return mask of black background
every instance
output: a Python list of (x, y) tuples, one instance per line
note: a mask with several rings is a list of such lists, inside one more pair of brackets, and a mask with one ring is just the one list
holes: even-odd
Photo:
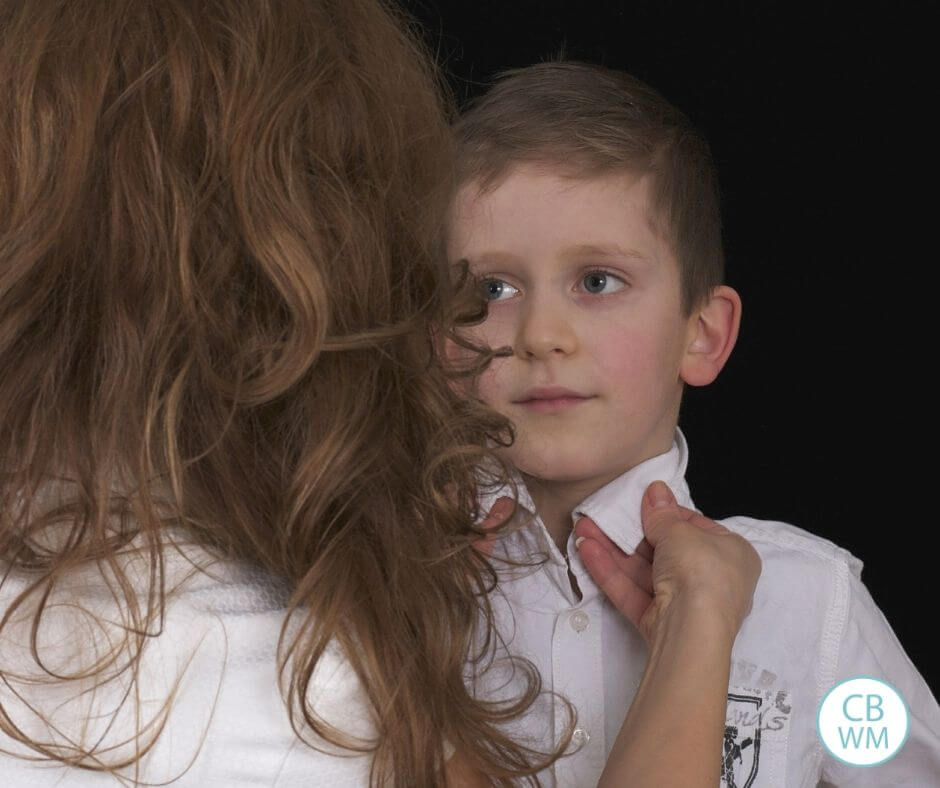
[(928, 125), (938, 103), (936, 52), (940, 19), (933, 2), (859, 7), (847, 3), (685, 2), (624, 0), (467, 2), (411, 0), (404, 5), (424, 24), (461, 100), (479, 93), (497, 70), (551, 59), (558, 55), (624, 69), (645, 80), (685, 111), (710, 141), (721, 179), (728, 282), (743, 295), (744, 315), (738, 346), (718, 381), (705, 389), (688, 389), (680, 422), (691, 446), (689, 480), (697, 506), (713, 517), (743, 514), (793, 523), (842, 545), (865, 562), (864, 581), (935, 695), (940, 687), (940, 665), (934, 650), (938, 625), (938, 517), (934, 500), (934, 370), (937, 297), (931, 281), (936, 262), (936, 129)]

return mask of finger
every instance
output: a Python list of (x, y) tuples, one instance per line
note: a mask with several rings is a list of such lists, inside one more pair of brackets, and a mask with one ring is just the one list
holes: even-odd
[(706, 531), (721, 533), (732, 533), (719, 523), (697, 512), (692, 512), (687, 521)]
[(486, 518), (480, 524), (480, 528), (487, 534), (474, 542), (474, 547), (484, 553), (490, 555), (498, 534), (491, 532), (511, 518), (515, 508), (515, 502), (509, 497), (499, 497), (491, 508)]
[(726, 528), (714, 520), (705, 516), (696, 510), (676, 504), (675, 509), (677, 513), (677, 519), (681, 519), (691, 523), (707, 531), (714, 531), (726, 533), (731, 533)]
[(710, 518), (706, 517), (696, 510), (680, 505), (677, 502), (673, 508), (676, 515), (676, 519), (680, 519), (688, 521), (705, 530), (730, 533), (726, 528)]
[(610, 554), (594, 539), (585, 538), (578, 548), (581, 558), (590, 575), (615, 607), (636, 627), (652, 601), (651, 595), (638, 586), (633, 580), (619, 569)]
[(654, 552), (652, 547), (645, 536), (637, 546), (635, 553), (649, 563), (652, 563)]
[(489, 530), (503, 523), (512, 515), (515, 505), (513, 499), (504, 496), (497, 499), (491, 508), (486, 519), (481, 524), (482, 530)]
[(681, 511), (670, 488), (663, 481), (654, 481), (647, 488), (643, 496), (641, 504), (641, 519), (645, 537), (654, 550), (662, 536), (663, 530), (669, 523), (673, 523), (678, 520), (686, 519), (686, 515)]
[(637, 585), (648, 593), (652, 593), (652, 571), (649, 561), (636, 554), (628, 555), (612, 542), (602, 530), (589, 517), (582, 517), (576, 522), (575, 527), (576, 540), (575, 545), (577, 550), (581, 539), (591, 539), (597, 542), (605, 550), (615, 563), (618, 569), (632, 579)]
[(576, 537), (579, 538), (583, 537), (594, 539), (600, 543), (612, 556), (617, 563), (621, 565), (630, 558), (627, 554), (616, 545), (612, 541), (592, 519), (586, 516), (582, 516), (577, 521), (574, 528)]
[(655, 481), (648, 486), (641, 503), (641, 518), (644, 532), (647, 540), (654, 550), (662, 537), (667, 526), (678, 522), (689, 522), (704, 530), (727, 533), (727, 529), (696, 511), (678, 504), (672, 492), (663, 481)]

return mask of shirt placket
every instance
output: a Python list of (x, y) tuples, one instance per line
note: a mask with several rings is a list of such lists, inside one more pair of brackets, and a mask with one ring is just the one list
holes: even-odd
[[(571, 702), (577, 716), (570, 744), (565, 756), (557, 761), (555, 767), (556, 785), (574, 787), (594, 785), (603, 770), (606, 756), (604, 691), (603, 686), (601, 598), (596, 594), (589, 600), (580, 600), (571, 588), (566, 567), (552, 567), (557, 585), (567, 590), (564, 596), (568, 603), (556, 614), (552, 636), (552, 672), (554, 689)], [(555, 730), (558, 735), (565, 730), (569, 721), (563, 704), (555, 704)]]

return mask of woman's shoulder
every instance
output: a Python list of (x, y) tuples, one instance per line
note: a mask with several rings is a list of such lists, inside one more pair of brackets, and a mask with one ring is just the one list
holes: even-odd
[[(287, 620), (287, 591), (281, 582), (247, 566), (226, 565), (208, 586), (202, 576), (180, 595), (184, 618), (201, 621), (212, 642), (199, 642), (198, 649), (207, 652), (196, 657), (188, 692), (179, 693), (181, 721), (188, 728), (212, 695), (213, 714), (205, 719), (205, 745), (192, 771), (198, 782), (230, 786), (262, 784), (276, 786), (321, 784), (335, 786), (368, 786), (372, 757), (337, 747), (305, 727), (301, 715), (295, 715), (295, 723), (303, 732), (303, 740), (295, 732), (280, 681), (277, 654), (279, 638), (293, 636), (299, 617)], [(306, 692), (307, 704), (316, 717), (367, 748), (373, 742), (375, 731), (371, 706), (356, 673), (339, 644), (332, 639), (316, 665)], [(284, 686), (290, 677), (290, 663), (283, 671)]]
[[(214, 560), (210, 556), (191, 550), (164, 554), (166, 593), (155, 615), (140, 632), (134, 630), (135, 620), (150, 601), (137, 598), (139, 610), (129, 612), (106, 578), (90, 572), (65, 578), (52, 596), (34, 639), (29, 604), (13, 614), (0, 646), (0, 668), (13, 680), (0, 690), (0, 701), (13, 721), (30, 739), (57, 747), (64, 755), (74, 754), (74, 741), (96, 750), (104, 761), (116, 763), (145, 747), (139, 779), (183, 785), (287, 785), (315, 779), (338, 785), (367, 785), (370, 758), (333, 747), (308, 733), (306, 745), (294, 732), (279, 682), (277, 652), (282, 631), (293, 628), (287, 617), (288, 588), (282, 581), (248, 565)], [(313, 672), (306, 698), (319, 718), (368, 744), (375, 732), (368, 700), (342, 648), (331, 642)], [(29, 774), (23, 785), (43, 785), (65, 780), (71, 785), (116, 784), (112, 777), (1, 756), (2, 772)], [(8, 571), (0, 592), (0, 613), (35, 581), (26, 573)], [(93, 671), (103, 655), (126, 637), (127, 643), (105, 671)], [(29, 748), (0, 733), (0, 748), (28, 756)], [(143, 565), (135, 577), (141, 591), (148, 589)], [(133, 776), (133, 767), (120, 770), (123, 776)]]

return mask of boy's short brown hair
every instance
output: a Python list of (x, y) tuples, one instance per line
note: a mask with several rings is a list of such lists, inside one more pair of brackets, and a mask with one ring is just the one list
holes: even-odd
[(652, 177), (652, 225), (671, 245), (680, 267), (683, 309), (688, 313), (722, 282), (724, 265), (717, 179), (708, 145), (686, 116), (646, 84), (628, 74), (600, 66), (562, 60), (501, 72), (488, 92), (470, 104), (455, 126), (459, 184), (477, 183), (484, 192), (498, 186), (514, 166), (523, 163), (545, 164), (573, 177), (593, 177), (619, 170)]

